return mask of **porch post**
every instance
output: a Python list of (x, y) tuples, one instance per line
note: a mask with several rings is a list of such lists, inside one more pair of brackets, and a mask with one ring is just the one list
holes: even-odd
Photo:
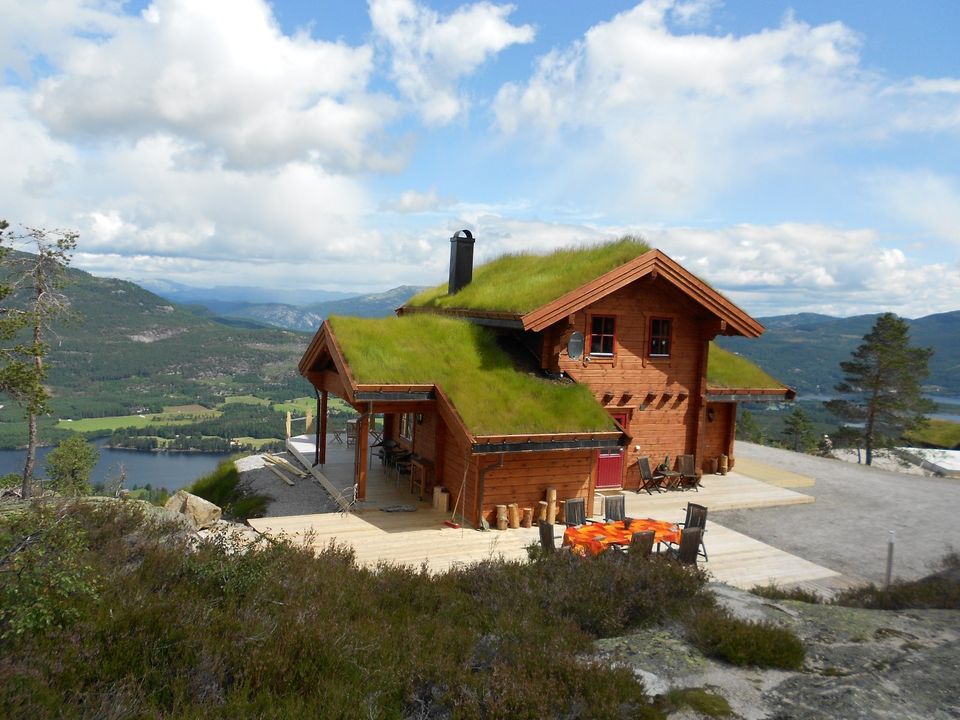
[(357, 489), (357, 500), (365, 500), (366, 496), (366, 486), (368, 466), (369, 422), (369, 412), (363, 412), (358, 422), (356, 445)]
[(316, 449), (314, 466), (325, 464), (325, 455), (326, 447), (328, 391), (324, 390), (317, 395), (318, 403), (316, 433)]

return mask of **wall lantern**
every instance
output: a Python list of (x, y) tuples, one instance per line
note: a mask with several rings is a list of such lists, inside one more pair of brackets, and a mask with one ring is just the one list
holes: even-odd
[(706, 412), (706, 417), (708, 422), (713, 422), (715, 418), (715, 408), (709, 407)]
[(423, 413), (416, 413), (416, 420), (418, 424), (422, 424), (424, 418)]

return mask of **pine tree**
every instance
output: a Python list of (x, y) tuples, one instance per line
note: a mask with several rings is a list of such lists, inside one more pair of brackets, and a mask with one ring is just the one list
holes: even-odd
[(851, 398), (832, 400), (824, 404), (827, 408), (842, 419), (863, 424), (862, 434), (866, 456), (865, 463), (871, 466), (873, 450), (899, 438), (903, 432), (922, 426), (926, 421), (925, 414), (933, 411), (935, 404), (921, 396), (921, 385), (928, 373), (928, 362), (933, 353), (932, 348), (910, 347), (909, 328), (906, 322), (892, 313), (885, 313), (879, 317), (870, 332), (863, 337), (864, 342), (852, 353), (851, 360), (839, 363), (845, 380), (835, 387), (838, 392)]
[(807, 452), (815, 445), (815, 439), (813, 431), (813, 424), (801, 408), (797, 407), (792, 413), (785, 418), (782, 434), (788, 438), (792, 447), (795, 452)]
[[(3, 240), (22, 243), (37, 253), (33, 255), (25, 254), (13, 257), (4, 252), (0, 256), (3, 267), (12, 269), (12, 279), (6, 287), (0, 286), (0, 300), (21, 290), (31, 296), (19, 306), (0, 308), (0, 340), (13, 341), (14, 345), (0, 347), (0, 391), (5, 392), (24, 409), (28, 422), (27, 452), (22, 481), (22, 495), (25, 500), (30, 494), (38, 441), (37, 416), (49, 412), (50, 393), (45, 386), (46, 372), (44, 360), (49, 347), (46, 340), (52, 320), (67, 313), (69, 303), (59, 290), (66, 284), (66, 269), (71, 260), (71, 252), (75, 249), (78, 236), (77, 232), (29, 228), (21, 235), (6, 234), (6, 223), (2, 223)], [(29, 340), (25, 341), (17, 333), (24, 328), (29, 329)]]

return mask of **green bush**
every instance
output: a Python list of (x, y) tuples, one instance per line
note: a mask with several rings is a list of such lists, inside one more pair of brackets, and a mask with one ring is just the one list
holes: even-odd
[(219, 464), (215, 470), (199, 479), (189, 487), (187, 491), (205, 499), (221, 508), (225, 516), (234, 519), (241, 520), (262, 515), (271, 500), (269, 496), (253, 494), (240, 483), (238, 471), (233, 461), (229, 460)]
[(786, 589), (774, 584), (770, 584), (765, 586), (756, 586), (751, 588), (749, 592), (757, 596), (772, 600), (790, 600), (815, 604), (821, 604), (823, 600), (820, 595), (815, 592), (798, 588), (794, 588)]
[(882, 589), (872, 584), (843, 591), (834, 599), (834, 603), (842, 606), (889, 610), (896, 610), (928, 608), (933, 609), (960, 609), (960, 554), (952, 552), (943, 557), (936, 572), (929, 576), (916, 581), (899, 581), (892, 583), (889, 589)]
[(712, 717), (725, 717), (733, 715), (732, 708), (724, 697), (701, 688), (677, 688), (669, 691), (662, 699), (660, 703), (661, 708), (668, 713), (673, 713), (688, 708), (703, 716)]
[(26, 510), (13, 514), (5, 526), (0, 526), (0, 638), (67, 628), (78, 620), (98, 596), (99, 575), (84, 557), (85, 532), (70, 515), (70, 508), (43, 504), (33, 504)]
[(53, 489), (64, 495), (76, 497), (90, 494), (92, 490), (89, 477), (99, 458), (99, 451), (79, 435), (73, 435), (59, 443), (55, 449), (47, 456), (45, 467)]
[(714, 606), (707, 606), (698, 610), (691, 615), (687, 625), (688, 639), (705, 654), (741, 666), (767, 667), (794, 670), (802, 668), (805, 653), (802, 643), (792, 631), (764, 622), (755, 622), (738, 619), (725, 609)]

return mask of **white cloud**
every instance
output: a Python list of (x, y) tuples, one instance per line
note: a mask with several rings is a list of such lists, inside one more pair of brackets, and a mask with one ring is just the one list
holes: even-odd
[(704, 17), (712, 3), (683, 4), (672, 0), (649, 0), (589, 29), (579, 41), (541, 56), (529, 80), (504, 84), (494, 101), (495, 122), (507, 139), (516, 137), (525, 150), (541, 147), (558, 171), (545, 191), (552, 197), (580, 196), (585, 204), (614, 201), (620, 209), (668, 220), (683, 220), (722, 196), (825, 148), (873, 142), (896, 132), (960, 129), (960, 101), (956, 94), (957, 79), (914, 80), (904, 87), (862, 67), (859, 56), (860, 36), (841, 22), (810, 26), (788, 13), (779, 26), (744, 35), (674, 32), (670, 18)]
[(789, 312), (820, 312), (845, 316), (890, 310), (911, 317), (956, 309), (956, 288), (960, 282), (960, 264), (947, 262), (924, 263), (910, 258), (899, 248), (893, 247), (874, 229), (844, 229), (815, 224), (790, 223), (770, 226), (742, 225), (719, 229), (670, 228), (651, 231), (648, 235), (650, 241), (739, 303), (754, 315), (768, 315)]
[(370, 15), (375, 33), (389, 48), (392, 77), (402, 94), (414, 103), (425, 122), (437, 126), (451, 121), (467, 108), (467, 99), (460, 94), (458, 85), (461, 78), (469, 75), (492, 56), (513, 44), (532, 42), (535, 29), (529, 25), (516, 26), (507, 22), (514, 6), (481, 2), (462, 6), (446, 17), (412, 0), (369, 0)]
[(404, 214), (422, 213), (436, 210), (450, 205), (454, 202), (453, 198), (439, 196), (435, 188), (431, 188), (428, 192), (421, 192), (414, 190), (408, 190), (401, 193), (399, 197), (382, 203), (382, 209)]
[(304, 34), (291, 37), (283, 34), (264, 0), (224, 0), (193, 2), (186, 0), (156, 0), (138, 17), (114, 17), (105, 38), (83, 39), (75, 26), (55, 72), (39, 83), (33, 99), (33, 110), (60, 136), (72, 138), (139, 138), (162, 132), (182, 138), (224, 157), (231, 167), (271, 167), (290, 161), (318, 162), (328, 170), (351, 171), (384, 167), (391, 159), (370, 147), (370, 139), (378, 135), (395, 112), (395, 102), (366, 90), (372, 68), (372, 49), (313, 39)]
[(934, 239), (948, 241), (960, 249), (960, 183), (956, 178), (944, 176), (925, 170), (913, 171), (889, 170), (875, 173), (865, 180), (866, 186), (876, 200), (879, 208), (887, 215), (908, 223)]

